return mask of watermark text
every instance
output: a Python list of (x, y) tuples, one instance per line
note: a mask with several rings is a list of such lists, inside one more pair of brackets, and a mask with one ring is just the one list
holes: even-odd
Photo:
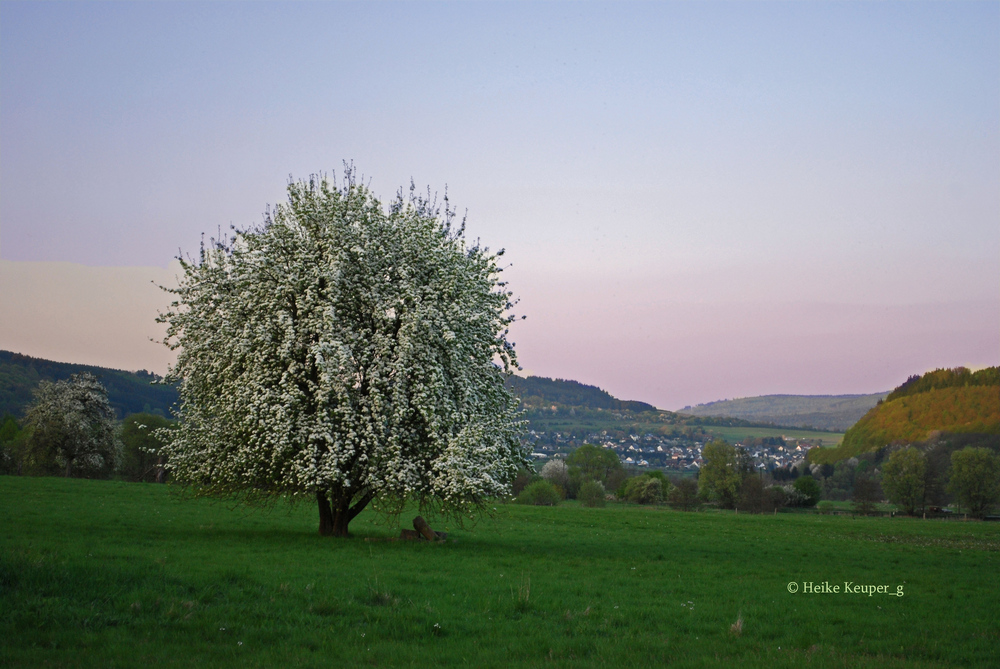
[(904, 585), (894, 585), (858, 583), (851, 581), (837, 582), (833, 583), (826, 581), (819, 582), (809, 581), (798, 582), (792, 581), (787, 584), (788, 593), (820, 594), (864, 595), (870, 597), (877, 595), (885, 595), (899, 597), (904, 597)]

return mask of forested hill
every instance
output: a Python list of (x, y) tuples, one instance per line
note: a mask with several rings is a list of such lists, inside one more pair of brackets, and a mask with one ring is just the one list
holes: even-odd
[[(175, 387), (153, 383), (159, 378), (146, 371), (133, 372), (36, 358), (8, 351), (0, 351), (0, 416), (9, 413), (20, 418), (33, 398), (33, 391), (41, 380), (54, 381), (66, 380), (74, 373), (88, 372), (96, 376), (108, 390), (110, 402), (120, 417), (133, 413), (146, 412), (169, 416), (169, 408), (179, 399)], [(526, 408), (547, 408), (554, 405), (564, 408), (576, 407), (638, 413), (657, 410), (654, 406), (643, 402), (619, 400), (600, 388), (569, 380), (513, 376), (506, 383), (520, 399)]]
[(510, 376), (507, 385), (521, 401), (523, 406), (528, 409), (547, 408), (552, 405), (562, 408), (581, 408), (636, 412), (657, 411), (654, 406), (643, 402), (619, 400), (600, 388), (583, 384), (576, 381), (532, 376), (526, 377)]
[(0, 415), (12, 414), (19, 418), (23, 417), (25, 408), (31, 403), (35, 389), (41, 380), (58, 381), (68, 379), (72, 374), (88, 372), (96, 376), (107, 389), (110, 403), (120, 418), (133, 413), (146, 412), (170, 417), (169, 408), (177, 401), (178, 395), (175, 387), (153, 383), (159, 378), (148, 371), (131, 372), (78, 364), (57, 362), (0, 350)]
[(846, 432), (841, 446), (821, 454), (823, 461), (850, 457), (878, 449), (893, 443), (912, 443), (925, 441), (940, 433), (992, 435), (1000, 434), (1000, 368), (994, 367), (974, 372), (964, 368), (939, 370), (917, 377), (911, 377)]
[(878, 403), (886, 397), (888, 393), (862, 395), (811, 396), (799, 395), (771, 395), (720, 401), (683, 408), (680, 413), (702, 417), (716, 416), (731, 417), (757, 422), (798, 427), (809, 427), (839, 431), (847, 430)]

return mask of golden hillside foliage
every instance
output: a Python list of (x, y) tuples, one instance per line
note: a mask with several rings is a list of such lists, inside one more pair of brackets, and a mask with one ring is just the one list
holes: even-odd
[(810, 462), (831, 463), (877, 449), (895, 442), (911, 443), (926, 440), (935, 432), (964, 433), (1000, 433), (1000, 387), (992, 385), (934, 388), (918, 394), (905, 395), (884, 402), (871, 410), (845, 434), (842, 444), (835, 449), (815, 449), (810, 452)]
[(931, 390), (952, 387), (983, 386), (1000, 386), (1000, 367), (988, 367), (974, 372), (964, 367), (959, 367), (952, 369), (937, 369), (920, 376), (912, 376), (905, 382), (894, 390), (886, 397), (886, 401), (891, 401), (903, 397), (927, 392)]

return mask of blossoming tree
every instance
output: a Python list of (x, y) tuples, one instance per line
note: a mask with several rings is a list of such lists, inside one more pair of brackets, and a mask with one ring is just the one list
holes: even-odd
[(506, 493), (525, 457), (518, 438), (522, 427), (516, 401), (504, 386), (504, 377), (517, 367), (513, 344), (507, 341), (513, 297), (499, 277), (498, 254), (466, 241), (445, 201), (444, 213), (428, 198), (400, 193), (387, 208), (348, 172), (341, 186), (320, 177), (288, 185), (288, 202), (265, 215), (263, 224), (204, 246), (197, 259), (181, 259), (183, 274), (170, 309), (158, 318), (168, 325), (166, 344), (179, 352), (168, 379), (180, 383), (179, 428), (163, 434), (171, 475), (205, 494), (235, 495), (249, 502), (288, 496), (316, 498), (321, 535), (347, 536), (349, 522), (372, 501), (381, 510), (396, 511), (408, 501), (456, 514), (482, 507), (489, 498)]
[(116, 469), (121, 460), (121, 443), (118, 436), (115, 413), (109, 402), (106, 389), (94, 375), (86, 372), (72, 375), (68, 380), (53, 382), (41, 381), (35, 392), (35, 399), (26, 412), (26, 423), (32, 430), (29, 444), (32, 459), (45, 466), (51, 463), (59, 466), (67, 478), (75, 473), (87, 475), (109, 474)]

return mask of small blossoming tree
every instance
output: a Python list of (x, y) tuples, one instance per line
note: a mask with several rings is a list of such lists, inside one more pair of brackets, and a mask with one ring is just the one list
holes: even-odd
[(26, 424), (32, 429), (29, 446), (32, 459), (43, 466), (52, 463), (60, 467), (67, 478), (75, 474), (92, 475), (108, 475), (117, 468), (121, 460), (121, 445), (115, 413), (109, 402), (106, 389), (94, 375), (85, 372), (72, 375), (68, 380), (53, 382), (41, 381), (35, 392), (35, 399), (26, 412)]
[(411, 501), (456, 514), (482, 507), (489, 498), (505, 494), (526, 457), (519, 443), (521, 426), (516, 402), (502, 382), (517, 365), (513, 344), (507, 341), (512, 297), (499, 277), (498, 254), (464, 241), (464, 225), (453, 229), (454, 214), (445, 202), (444, 213), (428, 198), (401, 194), (386, 208), (348, 171), (340, 187), (321, 177), (288, 185), (288, 202), (266, 215), (263, 224), (202, 247), (198, 260), (182, 259), (183, 274), (170, 309), (158, 319), (168, 325), (166, 344), (179, 353), (168, 379), (180, 383), (179, 427), (162, 435), (172, 477), (204, 494), (237, 496), (249, 502), (292, 496), (313, 498), (318, 502), (320, 534), (347, 536), (349, 522), (370, 503), (390, 512)]

